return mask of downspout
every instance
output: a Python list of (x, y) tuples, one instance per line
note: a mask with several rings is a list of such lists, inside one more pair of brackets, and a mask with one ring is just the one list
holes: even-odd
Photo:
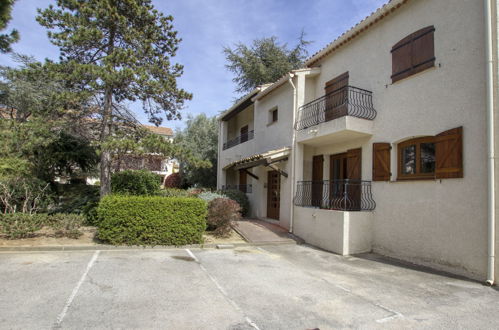
[(485, 18), (485, 39), (486, 61), (486, 101), (487, 123), (488, 175), (488, 256), (488, 267), (486, 284), (493, 285), (495, 276), (494, 272), (495, 262), (495, 194), (494, 188), (495, 176), (494, 172), (495, 168), (494, 121), (493, 88), (493, 60), (492, 31), (492, 16), (490, 0), (484, 0)]
[(295, 180), (296, 144), (296, 130), (294, 129), (294, 125), (296, 117), (296, 106), (297, 90), (292, 80), (294, 74), (290, 72), (288, 81), (293, 89), (293, 106), (292, 125), (293, 129), (292, 144), (292, 158), (291, 181), (291, 204), (290, 223), (289, 232), (293, 234), (294, 212), (294, 206), (295, 184)]

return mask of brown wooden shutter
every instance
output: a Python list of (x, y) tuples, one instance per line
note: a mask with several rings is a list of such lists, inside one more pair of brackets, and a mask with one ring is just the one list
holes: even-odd
[(441, 133), (435, 136), (435, 176), (437, 179), (446, 178), (463, 178), (463, 156), (462, 127), (458, 127)]
[(394, 45), (391, 50), (392, 56), (392, 83), (434, 66), (435, 59), (434, 52), (434, 34), (435, 28), (432, 26), (428, 26), (415, 32), (404, 38)]
[(390, 143), (373, 143), (373, 166), (372, 181), (389, 181), (391, 176), (390, 167), (390, 154), (391, 148)]

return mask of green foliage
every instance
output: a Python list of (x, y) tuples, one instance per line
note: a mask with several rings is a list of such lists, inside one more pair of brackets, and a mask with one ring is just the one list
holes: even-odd
[(181, 184), (181, 177), (180, 173), (171, 173), (166, 179), (164, 183), (165, 188), (180, 188)]
[(238, 190), (226, 190), (222, 192), (227, 198), (229, 198), (237, 202), (241, 207), (241, 212), (242, 216), (247, 216), (249, 213), (250, 205), (249, 200), (246, 194), (245, 193)]
[[(13, 5), (16, 0), (2, 0), (0, 3), (0, 31), (4, 30), (7, 26), (8, 23), (11, 19), (11, 13)], [(6, 53), (11, 51), (10, 45), (15, 42), (19, 40), (19, 34), (17, 30), (13, 30), (8, 34), (0, 34), (0, 53)]]
[(22, 65), (16, 68), (0, 67), (0, 100), (2, 114), (7, 120), (0, 120), (0, 154), (0, 177), (34, 176), (46, 181), (52, 181), (55, 175), (66, 175), (82, 169), (89, 170), (95, 163), (95, 152), (90, 146), (83, 134), (88, 134), (85, 123), (89, 123), (87, 115), (93, 111), (87, 105), (87, 95), (67, 86), (66, 82), (54, 76), (47, 71), (46, 67), (28, 57), (18, 55), (14, 58)]
[(46, 224), (51, 227), (54, 231), (55, 237), (66, 237), (75, 239), (79, 238), (82, 234), (79, 228), (83, 225), (85, 219), (83, 216), (76, 214), (67, 214), (59, 213), (48, 216), (46, 220)]
[(147, 170), (127, 170), (125, 171), (117, 172), (112, 175), (112, 185), (113, 193), (135, 195), (153, 195), (158, 193), (161, 183), (157, 175)]
[(208, 214), (207, 218), (208, 228), (212, 230), (214, 235), (221, 237), (228, 236), (231, 231), (231, 224), (235, 221), (240, 220), (241, 217), (240, 212), (241, 208), (239, 204), (235, 201), (227, 198), (217, 198), (210, 201), (208, 205)]
[(177, 157), (181, 164), (181, 170), (184, 187), (197, 187), (216, 188), (217, 172), (216, 168), (218, 152), (218, 123), (215, 117), (208, 118), (205, 114), (201, 114), (195, 117), (189, 117), (186, 123), (185, 129), (176, 133), (175, 143), (185, 150), (189, 150), (193, 154), (200, 158), (208, 162), (212, 166), (198, 166), (189, 162), (184, 157)]
[(84, 139), (64, 132), (60, 132), (55, 140), (49, 143), (45, 148), (34, 151), (34, 157), (35, 175), (48, 181), (52, 180), (57, 176), (71, 176), (78, 172), (83, 173), (89, 172), (95, 168), (98, 162), (98, 157), (95, 148), (90, 145), (90, 141)]
[(108, 195), (102, 199), (97, 210), (99, 219), (98, 238), (111, 244), (142, 245), (177, 245), (196, 244), (202, 242), (202, 235), (206, 227), (207, 206), (205, 202), (197, 198), (146, 196), (130, 196)]
[(26, 238), (34, 236), (35, 232), (41, 229), (47, 221), (47, 214), (37, 214), (15, 213), (8, 213), (6, 214), (0, 214), (0, 231), (6, 238), (11, 239), (17, 239)]
[(59, 184), (56, 186), (59, 198), (58, 203), (50, 213), (59, 213), (76, 214), (84, 216), (88, 225), (96, 225), (96, 209), (100, 199), (98, 187), (84, 184)]
[(241, 43), (236, 44), (234, 48), (225, 47), (224, 52), (227, 62), (226, 68), (235, 74), (233, 81), (237, 84), (236, 92), (240, 93), (245, 93), (249, 92), (258, 86), (267, 83), (271, 83), (276, 81), (288, 72), (301, 67), (308, 54), (305, 47), (311, 42), (305, 40), (303, 31), (295, 48), (289, 49), (286, 44), (279, 44), (276, 36), (254, 40), (250, 47)]
[(192, 197), (187, 190), (180, 189), (176, 188), (165, 188), (159, 192), (159, 195), (165, 197)]
[(214, 192), (205, 191), (207, 192), (202, 192), (198, 194), (197, 195), (198, 198), (200, 198), (209, 203), (210, 202), (215, 199), (220, 198), (225, 198), (225, 196)]
[(35, 178), (14, 177), (0, 180), (0, 213), (16, 213), (18, 212), (31, 214), (46, 211), (47, 207), (52, 203), (53, 197), (48, 183), (42, 181)]

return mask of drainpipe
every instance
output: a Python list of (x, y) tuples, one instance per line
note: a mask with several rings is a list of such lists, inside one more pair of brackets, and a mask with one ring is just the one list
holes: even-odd
[(488, 266), (487, 279), (486, 283), (493, 286), (495, 276), (494, 272), (495, 262), (495, 195), (494, 187), (495, 175), (494, 171), (495, 169), (494, 120), (493, 89), (493, 61), (492, 32), (492, 23), (491, 0), (484, 0), (485, 16), (485, 39), (486, 61), (486, 94), (487, 128), (488, 167), (488, 243)]
[(294, 125), (296, 117), (296, 106), (297, 90), (292, 80), (294, 74), (290, 72), (288, 80), (289, 83), (293, 89), (293, 107), (292, 123), (293, 127), (292, 146), (292, 155), (293, 155), (292, 159), (291, 180), (291, 206), (290, 221), (290, 225), (289, 232), (293, 234), (294, 212), (294, 202), (293, 204), (295, 192), (295, 173), (296, 151), (296, 132), (294, 128)]

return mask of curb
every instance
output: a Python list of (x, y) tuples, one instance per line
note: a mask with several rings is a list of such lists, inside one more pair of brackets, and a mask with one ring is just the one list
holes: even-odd
[(219, 245), (231, 245), (235, 248), (238, 247), (253, 246), (276, 245), (298, 244), (293, 241), (288, 242), (286, 241), (268, 241), (270, 242), (236, 243), (229, 243), (229, 242), (222, 244), (218, 243), (208, 244), (196, 244), (180, 246), (123, 246), (101, 245), (77, 246), (66, 246), (62, 245), (56, 246), (38, 246), (34, 247), (26, 246), (0, 247), (0, 253), (13, 252), (40, 252), (61, 251), (59, 252), (68, 251), (93, 251), (97, 250), (106, 251), (135, 251), (140, 250), (144, 251), (151, 250), (171, 250), (192, 248), (193, 249), (219, 249)]

